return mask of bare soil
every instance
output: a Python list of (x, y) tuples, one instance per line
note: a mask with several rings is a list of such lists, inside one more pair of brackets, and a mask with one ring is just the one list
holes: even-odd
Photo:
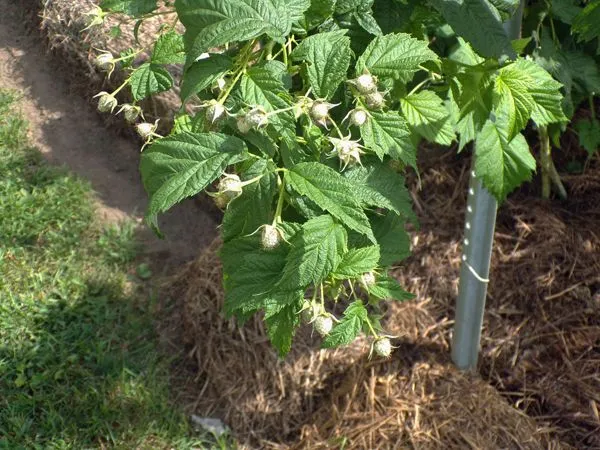
[[(90, 181), (98, 196), (98, 213), (108, 222), (118, 222), (128, 218), (133, 219), (141, 224), (148, 199), (138, 173), (139, 144), (118, 134), (113, 130), (107, 128), (90, 101), (72, 93), (71, 87), (65, 80), (65, 71), (69, 70), (67, 66), (61, 66), (43, 51), (44, 46), (36, 34), (27, 29), (28, 13), (18, 6), (11, 0), (0, 0), (0, 87), (13, 89), (23, 94), (20, 105), (23, 114), (29, 123), (31, 141), (51, 163), (65, 166), (73, 172)], [(140, 226), (139, 236), (144, 248), (144, 255), (154, 262), (154, 267), (171, 268), (195, 257), (216, 236), (216, 224), (210, 212), (204, 211), (197, 202), (189, 199), (161, 218), (161, 229), (167, 238), (162, 241), (144, 226)]]

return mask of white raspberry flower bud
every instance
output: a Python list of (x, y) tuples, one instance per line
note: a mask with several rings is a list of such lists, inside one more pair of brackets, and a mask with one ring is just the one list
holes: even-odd
[(384, 95), (380, 92), (376, 91), (366, 95), (365, 102), (368, 108), (376, 110), (383, 108), (385, 105), (385, 100)]
[(108, 52), (104, 52), (99, 55), (95, 59), (94, 63), (100, 70), (108, 72), (112, 72), (115, 66), (115, 62), (112, 53)]
[(144, 140), (148, 140), (153, 136), (156, 131), (158, 124), (158, 119), (154, 124), (146, 122), (143, 122), (136, 125), (136, 131), (140, 137)]
[(276, 248), (280, 244), (281, 240), (281, 235), (279, 230), (276, 226), (272, 225), (265, 225), (262, 230), (261, 239), (261, 244), (264, 249), (269, 250)]
[(364, 74), (359, 76), (356, 80), (356, 86), (360, 93), (364, 94), (368, 94), (373, 92), (377, 90), (377, 83), (374, 77), (370, 74)]
[(301, 312), (301, 318), (303, 323), (307, 324), (311, 323), (317, 319), (323, 312), (322, 306), (318, 303), (313, 301), (309, 301), (305, 300)]
[(240, 132), (240, 133), (245, 134), (249, 132), (252, 128), (252, 123), (249, 122), (246, 115), (240, 115), (242, 116), (237, 116), (236, 120), (236, 124), (237, 128)]
[(104, 22), (104, 17), (108, 14), (102, 10), (100, 6), (96, 6), (86, 13), (85, 12), (87, 26), (82, 31), (89, 29), (95, 26), (102, 25)]
[(324, 124), (329, 115), (329, 110), (336, 105), (327, 102), (319, 101), (314, 101), (310, 109), (310, 115), (312, 119), (316, 122)]
[(250, 110), (246, 115), (246, 119), (252, 128), (259, 128), (268, 125), (268, 115), (266, 111), (261, 107), (255, 107)]
[(332, 318), (328, 315), (322, 314), (315, 319), (313, 324), (314, 328), (320, 336), (325, 337), (330, 333), (333, 328), (333, 322)]
[(222, 194), (218, 194), (213, 196), (214, 203), (221, 209), (225, 209), (230, 201), (232, 199), (227, 196), (227, 195)]
[(364, 109), (358, 108), (351, 111), (349, 116), (351, 125), (357, 126), (361, 126), (367, 122), (368, 118), (368, 114)]
[(390, 339), (386, 337), (377, 338), (373, 345), (373, 349), (378, 356), (385, 358), (389, 358), (392, 352), (392, 347)]
[(370, 271), (365, 273), (361, 275), (360, 282), (361, 282), (363, 286), (368, 287), (366, 288), (373, 286), (376, 282), (376, 277), (374, 273), (375, 272)]
[(118, 106), (118, 102), (116, 98), (111, 94), (107, 92), (103, 91), (94, 96), (94, 98), (99, 97), (97, 109), (98, 111), (103, 113), (110, 112), (112, 113), (117, 106)]
[(138, 106), (127, 104), (123, 104), (117, 114), (123, 112), (125, 120), (129, 123), (134, 123), (137, 119), (142, 113), (142, 109)]
[(224, 195), (232, 199), (236, 197), (242, 193), (243, 189), (243, 185), (238, 175), (234, 174), (225, 174), (225, 176), (219, 181), (218, 186), (218, 194)]

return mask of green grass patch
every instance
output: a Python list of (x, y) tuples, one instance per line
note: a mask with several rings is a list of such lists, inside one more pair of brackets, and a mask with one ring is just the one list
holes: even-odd
[(111, 448), (120, 449), (205, 448), (214, 446), (193, 434), (184, 415), (169, 402), (168, 361), (160, 354), (155, 333), (152, 301), (131, 266), (136, 254), (135, 229), (132, 224), (105, 227), (95, 221), (91, 186), (65, 171), (45, 164), (37, 151), (27, 147), (25, 123), (15, 109), (15, 95), (0, 90), (0, 449), (64, 449)]

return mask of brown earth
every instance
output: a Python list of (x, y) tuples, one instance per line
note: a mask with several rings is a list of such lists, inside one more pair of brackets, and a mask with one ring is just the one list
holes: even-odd
[[(107, 127), (101, 117), (94, 111), (91, 101), (73, 94), (71, 85), (65, 81), (65, 72), (70, 70), (68, 66), (62, 65), (47, 54), (35, 30), (28, 30), (26, 24), (31, 23), (30, 13), (18, 6), (11, 0), (0, 0), (0, 86), (23, 93), (19, 105), (29, 124), (31, 142), (53, 163), (65, 166), (75, 173), (90, 181), (98, 196), (98, 213), (108, 221), (115, 222), (129, 218), (141, 223), (147, 202), (147, 197), (142, 186), (137, 167), (140, 153), (138, 143), (119, 134)], [(139, 226), (139, 237), (144, 245), (145, 256), (156, 262), (154, 266), (158, 268), (173, 267), (196, 256), (216, 236), (216, 224), (211, 213), (205, 212), (193, 199), (183, 203), (161, 218), (161, 229), (167, 238), (163, 240), (159, 239), (145, 227)]]

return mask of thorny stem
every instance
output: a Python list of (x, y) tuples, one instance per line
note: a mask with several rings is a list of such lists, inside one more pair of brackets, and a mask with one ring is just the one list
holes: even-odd
[(540, 156), (542, 172), (542, 198), (549, 199), (551, 190), (551, 184), (553, 183), (561, 200), (567, 200), (567, 194), (554, 164), (552, 160), (550, 140), (546, 127), (539, 127), (538, 132), (541, 146), (540, 151)]

